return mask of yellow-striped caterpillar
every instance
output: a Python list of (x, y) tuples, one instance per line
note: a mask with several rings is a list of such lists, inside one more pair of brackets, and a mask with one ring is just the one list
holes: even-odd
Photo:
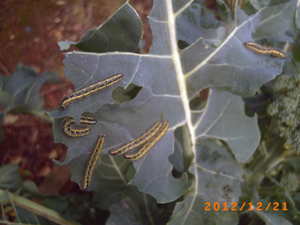
[(104, 134), (100, 134), (99, 138), (95, 147), (92, 153), (91, 154), (89, 161), (87, 165), (83, 179), (83, 190), (86, 190), (89, 186), (91, 182), (92, 174), (98, 160), (105, 142), (105, 136)]
[(113, 150), (110, 150), (109, 153), (116, 156), (121, 155), (133, 149), (142, 145), (155, 135), (161, 127), (162, 125), (161, 121), (159, 119), (159, 121), (155, 123), (155, 125), (148, 130), (148, 131), (138, 138), (117, 149)]
[(103, 80), (97, 82), (91, 85), (76, 91), (68, 95), (62, 100), (61, 104), (61, 108), (64, 110), (74, 101), (83, 97), (84, 97), (111, 85), (123, 79), (124, 75), (125, 74), (120, 73), (111, 76)]
[(80, 125), (85, 125), (82, 127), (76, 127), (77, 124), (76, 123), (74, 118), (70, 117), (65, 118), (62, 123), (61, 128), (62, 126), (62, 130), (67, 136), (72, 137), (80, 137), (85, 136), (89, 134), (91, 130), (89, 126), (89, 125), (93, 125), (97, 123), (97, 121), (95, 118), (89, 117), (81, 116), (80, 121)]
[(247, 48), (257, 53), (262, 54), (270, 54), (271, 56), (279, 58), (284, 59), (286, 58), (285, 54), (275, 49), (268, 47), (264, 47), (257, 44), (253, 42), (246, 42), (242, 44)]
[(130, 161), (135, 161), (139, 159), (145, 155), (162, 137), (166, 132), (168, 130), (169, 124), (169, 120), (168, 122), (167, 120), (163, 122), (162, 126), (148, 142), (137, 152), (133, 154), (129, 154), (129, 153), (123, 155), (124, 158)]

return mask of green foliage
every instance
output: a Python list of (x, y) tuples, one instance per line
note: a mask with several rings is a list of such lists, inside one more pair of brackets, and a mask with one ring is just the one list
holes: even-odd
[[(143, 55), (136, 53), (139, 41), (125, 51), (119, 46), (123, 39), (107, 38), (111, 36), (107, 23), (114, 31), (133, 24), (140, 24), (140, 20), (127, 2), (101, 26), (93, 32), (103, 35), (110, 42), (107, 47), (116, 46), (111, 52), (96, 48), (87, 50), (81, 43), (90, 46), (99, 37), (88, 32), (76, 45), (82, 52), (66, 52), (65, 66), (65, 75), (79, 89), (113, 74), (124, 73), (124, 79), (115, 85), (73, 103), (65, 110), (58, 109), (50, 114), (55, 120), (53, 130), (56, 142), (61, 142), (68, 146), (68, 154), (64, 161), (56, 164), (68, 165), (72, 173), (71, 179), (81, 186), (86, 164), (99, 134), (103, 132), (106, 136), (106, 141), (88, 191), (95, 191), (93, 201), (99, 208), (112, 210), (107, 223), (119, 223), (125, 214), (132, 223), (145, 224), (153, 220), (156, 225), (162, 221), (145, 217), (132, 196), (142, 192), (152, 196), (160, 203), (169, 203), (183, 196), (183, 201), (177, 204), (169, 224), (222, 223), (237, 224), (239, 220), (238, 213), (220, 211), (207, 213), (204, 209), (206, 201), (223, 203), (237, 200), (241, 194), (242, 170), (239, 163), (244, 163), (251, 158), (259, 143), (260, 135), (255, 116), (247, 117), (244, 112), (244, 103), (241, 96), (246, 97), (253, 95), (263, 84), (273, 79), (282, 72), (283, 60), (253, 53), (242, 45), (247, 41), (253, 41), (252, 37), (262, 41), (267, 40), (273, 43), (292, 39), (284, 33), (295, 25), (290, 10), (296, 5), (295, 1), (258, 3), (252, 0), (249, 4), (256, 4), (253, 15), (247, 15), (237, 7), (234, 17), (226, 9), (225, 3), (220, 0), (220, 14), (223, 21), (216, 20), (214, 15), (205, 8), (202, 1), (154, 1), (153, 8), (149, 16), (153, 39), (149, 54)], [(139, 136), (159, 119), (168, 119), (171, 127), (161, 140), (140, 160), (130, 163), (121, 157), (113, 157), (108, 154), (109, 150)], [(66, 137), (61, 130), (61, 122), (67, 116), (73, 116), (78, 122), (81, 114), (97, 118), (98, 123), (92, 127), (92, 133), (84, 138), (75, 139)], [(196, 100), (200, 91), (209, 87), (209, 98), (199, 105)], [(140, 31), (132, 29), (132, 35), (125, 31), (124, 36), (139, 37)], [(117, 21), (123, 14), (130, 15), (130, 19)], [(136, 87), (135, 92), (129, 99), (127, 94)], [(231, 192), (227, 193), (223, 188), (231, 186)], [(61, 42), (60, 46), (73, 44), (69, 42)], [(274, 12), (281, 16), (283, 20), (273, 16)], [(284, 20), (284, 26), (276, 26)], [(126, 184), (137, 186), (137, 190)], [(150, 210), (148, 214), (153, 215), (154, 211)], [(194, 176), (188, 179), (188, 173)], [(130, 189), (131, 195), (126, 195)], [(89, 37), (93, 39), (89, 44)], [(198, 212), (196, 217), (193, 212)], [(175, 169), (172, 174), (173, 165)]]
[[(76, 222), (70, 220), (74, 219), (74, 210), (72, 210), (72, 217), (67, 219), (68, 215), (59, 215), (58, 211), (64, 209), (67, 213), (69, 208), (64, 207), (62, 199), (56, 195), (44, 195), (38, 192), (38, 188), (33, 182), (23, 181), (20, 175), (18, 165), (16, 164), (8, 164), (0, 168), (0, 189), (0, 224), (55, 224), (78, 225)], [(55, 211), (37, 203), (28, 199), (44, 199), (46, 205), (50, 205), (49, 202), (56, 200), (56, 203), (60, 202), (60, 209), (56, 204)], [(80, 199), (76, 199), (76, 206), (82, 208), (82, 202)], [(70, 201), (71, 197), (65, 197), (65, 201)]]
[(18, 187), (21, 183), (22, 181), (21, 177), (19, 173), (19, 169), (17, 164), (9, 164), (0, 168), (0, 188), (9, 189)]
[(283, 74), (277, 78), (275, 82), (273, 87), (274, 97), (274, 101), (269, 105), (268, 109), (268, 113), (272, 116), (277, 119), (279, 134), (286, 139), (286, 145), (290, 146), (300, 153), (300, 75), (291, 76), (287, 74)]
[[(46, 120), (51, 122), (52, 120), (45, 112), (43, 108), (44, 100), (39, 92), (43, 84), (51, 82), (59, 82), (59, 78), (56, 74), (52, 72), (48, 73), (42, 73), (38, 76), (32, 67), (26, 66), (20, 63), (17, 68), (15, 72), (8, 77), (0, 75), (0, 107), (6, 108), (0, 115), (0, 123), (1, 125), (4, 118), (7, 113), (15, 113), (20, 112), (32, 114), (40, 117)], [(3, 138), (2, 129), (0, 131), (0, 142)]]
[[(66, 52), (65, 66), (65, 76), (73, 82), (77, 90), (117, 73), (124, 73), (123, 80), (105, 89), (74, 102), (65, 111), (60, 108), (48, 114), (54, 118), (53, 130), (55, 141), (65, 144), (68, 148), (66, 159), (55, 164), (68, 166), (72, 174), (71, 179), (82, 186), (82, 179), (91, 153), (101, 132), (106, 135), (105, 145), (92, 176), (91, 184), (86, 191), (94, 191), (90, 195), (86, 193), (80, 198), (49, 196), (40, 196), (36, 191), (31, 194), (44, 199), (44, 204), (58, 211), (66, 219), (73, 219), (84, 224), (99, 223), (98, 212), (110, 212), (105, 224), (287, 224), (292, 224), (300, 221), (299, 206), (295, 193), (295, 175), (299, 158), (291, 146), (299, 140), (296, 135), (299, 113), (296, 106), (299, 106), (299, 78), (287, 42), (292, 42), (298, 34), (297, 0), (269, 0), (263, 1), (249, 0), (245, 6), (246, 13), (237, 6), (233, 16), (225, 1), (218, 0), (218, 15), (223, 21), (215, 19), (215, 14), (204, 7), (203, 1), (177, 0), (155, 0), (149, 18), (153, 39), (149, 54), (138, 54), (142, 31), (141, 20), (128, 1), (102, 25), (84, 35), (78, 43), (60, 42), (61, 49), (68, 49), (72, 43), (82, 51)], [(170, 121), (169, 130), (145, 156), (132, 163), (119, 156), (108, 155), (109, 150), (138, 137), (159, 119)], [(75, 138), (68, 137), (61, 131), (61, 124), (66, 116), (73, 116), (78, 123), (81, 115), (95, 117), (98, 122), (87, 137)], [(249, 41), (282, 49), (288, 58), (283, 69), (284, 60), (265, 54), (258, 54), (247, 49), (242, 44)], [(289, 210), (276, 212), (271, 210), (261, 211), (257, 208), (257, 202), (262, 202), (265, 208), (269, 202), (280, 202), (280, 210), (285, 202)], [(229, 207), (232, 202), (237, 202), (237, 211), (223, 211), (224, 203)], [(245, 202), (253, 202), (253, 210), (239, 210)], [(208, 98), (200, 100), (198, 94), (207, 88)], [(267, 84), (283, 71), (291, 76), (280, 75), (273, 85)], [(242, 97), (247, 97), (247, 108), (252, 117), (245, 115), (245, 105)], [(270, 100), (269, 93), (273, 93), (273, 102), (266, 113), (266, 105)], [(286, 140), (277, 136), (273, 121), (278, 121), (278, 131)], [(295, 158), (291, 161), (293, 169), (287, 165), (287, 156)], [(213, 210), (213, 203), (220, 203), (220, 210)], [(211, 211), (204, 210), (207, 202), (211, 204)]]

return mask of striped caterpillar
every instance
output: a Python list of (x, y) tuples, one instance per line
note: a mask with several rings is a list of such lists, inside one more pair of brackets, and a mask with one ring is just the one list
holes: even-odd
[(268, 47), (264, 47), (257, 44), (253, 42), (246, 42), (242, 44), (247, 48), (257, 53), (262, 54), (269, 54), (274, 57), (284, 59), (286, 58), (285, 54), (275, 49)]
[(62, 126), (62, 130), (67, 136), (72, 137), (80, 137), (85, 136), (89, 134), (91, 130), (89, 126), (90, 125), (94, 125), (98, 122), (97, 121), (95, 118), (89, 117), (81, 116), (80, 121), (80, 125), (85, 125), (81, 128), (75, 127), (73, 127), (77, 125), (74, 118), (70, 117), (65, 118), (62, 123), (61, 128)]
[(104, 88), (114, 84), (124, 78), (124, 74), (120, 73), (111, 76), (103, 80), (97, 82), (91, 85), (71, 93), (65, 97), (64, 98), (61, 103), (61, 108), (64, 110), (74, 101), (78, 99), (80, 99)]
[(133, 154), (129, 154), (129, 153), (123, 155), (124, 158), (130, 161), (135, 161), (139, 159), (145, 155), (157, 142), (161, 139), (168, 129), (169, 127), (169, 121), (165, 120), (161, 127), (149, 141), (137, 152)]
[(161, 122), (159, 119), (159, 121), (155, 123), (155, 125), (148, 130), (148, 131), (138, 138), (123, 146), (119, 148), (114, 150), (110, 150), (109, 153), (116, 156), (121, 155), (133, 149), (142, 145), (156, 134), (156, 133), (161, 127)]
[(92, 174), (98, 160), (103, 148), (105, 140), (105, 136), (104, 134), (100, 134), (99, 138), (95, 147), (92, 153), (91, 153), (89, 161), (87, 165), (83, 179), (83, 184), (82, 186), (83, 190), (86, 190), (89, 186), (91, 182)]
[[(133, 161), (137, 160), (144, 156), (162, 137), (166, 132), (168, 129), (169, 125), (169, 121), (165, 120), (163, 122), (159, 120), (146, 132), (143, 135), (119, 148), (114, 150), (110, 150), (109, 153), (116, 156), (121, 155), (126, 159)], [(132, 150), (141, 146), (143, 147), (134, 154), (131, 154), (127, 153), (127, 152)]]

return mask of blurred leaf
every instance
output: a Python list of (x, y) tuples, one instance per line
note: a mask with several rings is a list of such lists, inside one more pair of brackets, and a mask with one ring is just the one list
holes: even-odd
[(279, 213), (270, 213), (257, 210), (254, 210), (257, 215), (264, 221), (266, 225), (291, 225), (293, 224), (279, 215), (277, 214)]
[(0, 188), (7, 189), (12, 189), (17, 187), (22, 183), (22, 179), (20, 175), (19, 168), (18, 164), (8, 164), (6, 165), (1, 167), (0, 170)]
[[(13, 206), (15, 221), (19, 224), (53, 224), (53, 222), (57, 224), (74, 225), (80, 225), (76, 222), (70, 221), (65, 220), (55, 211), (46, 207), (35, 202), (14, 194), (7, 192), (9, 191), (4, 191), (0, 189), (0, 204), (2, 208), (7, 205)], [(2, 220), (6, 222), (6, 218)], [(44, 220), (46, 222), (39, 223)]]
[(15, 99), (14, 100), (13, 96), (10, 95), (10, 93), (4, 91), (0, 91), (0, 107), (6, 107), (14, 103)]
[(44, 103), (39, 91), (43, 84), (49, 82), (58, 82), (59, 80), (58, 76), (54, 73), (41, 73), (38, 77), (33, 68), (19, 64), (17, 70), (4, 82), (2, 90), (10, 94), (14, 97), (16, 106), (18, 105), (27, 108), (32, 109), (41, 110)]
[(109, 225), (113, 220), (117, 224), (123, 224), (123, 222), (116, 222), (117, 221), (123, 221), (125, 216), (131, 223), (146, 224), (153, 224), (160, 225), (158, 224), (164, 225), (168, 221), (170, 214), (166, 209), (160, 209), (156, 203), (156, 200), (152, 197), (143, 193), (139, 192), (137, 189), (132, 187), (133, 188), (128, 188), (126, 192), (125, 191), (125, 196), (120, 202), (113, 204), (110, 208), (111, 213), (109, 218), (107, 222)]
[(253, 35), (254, 40), (260, 40), (264, 38), (269, 39), (274, 39), (278, 41), (292, 41), (292, 38), (287, 36), (285, 32), (291, 29), (294, 29), (295, 23), (295, 12), (297, 0), (292, 0), (286, 3), (280, 0), (276, 5), (276, 1), (272, 0), (268, 6), (262, 8), (257, 12), (262, 12), (260, 22), (258, 27)]
[(138, 206), (132, 201), (130, 197), (125, 197), (122, 201), (111, 206), (110, 209), (111, 213), (109, 217), (106, 222), (106, 225), (113, 225), (117, 224), (128, 225), (138, 225), (142, 224), (141, 217)]
[[(52, 72), (46, 73), (41, 73), (38, 77), (37, 75), (32, 67), (26, 66), (20, 63), (17, 68), (15, 72), (9, 77), (0, 76), (0, 107), (7, 107), (0, 115), (0, 124), (1, 124), (6, 114), (12, 112), (21, 112), (33, 114), (42, 117), (42, 118), (50, 120), (49, 116), (45, 115), (43, 108), (44, 100), (39, 92), (43, 84), (50, 82), (59, 82), (59, 78), (56, 74)], [(0, 142), (3, 138), (2, 129), (0, 131)]]
[(298, 0), (297, 2), (297, 6), (296, 10), (295, 17), (296, 26), (300, 29), (300, 1)]

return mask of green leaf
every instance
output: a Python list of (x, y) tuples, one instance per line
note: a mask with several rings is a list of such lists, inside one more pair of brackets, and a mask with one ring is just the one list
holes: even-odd
[[(152, 197), (143, 193), (139, 192), (136, 188), (130, 188), (126, 189), (128, 190), (124, 193), (125, 197), (121, 201), (114, 204), (110, 206), (111, 215), (108, 219), (107, 223), (112, 223), (112, 221), (123, 221), (125, 216), (131, 223), (147, 224), (154, 224), (161, 225), (165, 224), (168, 220), (170, 215), (165, 206), (163, 209), (156, 204), (156, 200)], [(123, 224), (123, 222), (115, 222), (115, 224)]]
[[(25, 107), (23, 108), (41, 110), (43, 105), (43, 100), (39, 92), (40, 89), (44, 83), (49, 82), (58, 82), (59, 80), (58, 76), (54, 73), (41, 73), (38, 77), (33, 68), (19, 64), (17, 70), (5, 81), (3, 85), (2, 90), (8, 93), (15, 98), (15, 105)], [(12, 101), (11, 105), (14, 103)]]
[(22, 182), (22, 179), (19, 172), (19, 168), (18, 164), (8, 164), (6, 165), (1, 167), (0, 170), (0, 188), (6, 189), (10, 189), (18, 187)]
[(183, 139), (183, 134), (182, 129), (179, 128), (175, 130), (174, 135), (175, 138), (174, 143), (174, 154), (172, 154), (169, 158), (170, 161), (174, 167), (178, 172), (184, 172), (184, 161), (183, 154), (184, 156)]
[[(77, 222), (64, 220), (57, 212), (35, 202), (22, 197), (11, 193), (6, 190), (4, 191), (0, 189), (0, 199), (1, 211), (4, 212), (3, 207), (7, 206), (11, 206), (16, 215), (15, 221), (18, 224), (54, 224), (51, 222), (55, 222), (57, 224), (75, 225), (79, 225)], [(8, 223), (7, 219), (4, 215), (4, 218), (1, 218), (1, 222)]]
[[(238, 217), (237, 213), (233, 211), (229, 211), (232, 202), (237, 202), (241, 193), (240, 183), (244, 180), (242, 178), (243, 172), (240, 165), (234, 161), (231, 155), (226, 148), (213, 141), (206, 141), (197, 145), (197, 156), (196, 160), (191, 166), (190, 171), (195, 177), (195, 191), (185, 200), (177, 204), (173, 214), (169, 223), (170, 225), (177, 224), (229, 224), (233, 225), (238, 223)], [(220, 210), (217, 211), (213, 209), (215, 203), (219, 204)], [(210, 211), (204, 210), (208, 202)], [(226, 203), (228, 211), (223, 211), (224, 205)]]
[(276, 213), (270, 213), (257, 210), (254, 210), (257, 215), (264, 221), (266, 225), (293, 225), (289, 221), (280, 216)]
[[(46, 120), (51, 121), (51, 118), (45, 114), (44, 109), (43, 111), (44, 100), (39, 92), (43, 84), (49, 82), (58, 82), (59, 78), (56, 74), (52, 72), (48, 73), (41, 73), (38, 77), (37, 75), (32, 67), (26, 66), (20, 63), (17, 68), (15, 72), (9, 77), (0, 76), (0, 107), (7, 107), (0, 115), (0, 124), (1, 124), (6, 114), (12, 112), (22, 112), (36, 115)], [(3, 138), (2, 129), (0, 131), (0, 142)]]
[(15, 99), (13, 97), (11, 94), (5, 91), (0, 91), (0, 107), (6, 107), (12, 104), (14, 104)]
[(79, 49), (86, 52), (96, 52), (98, 53), (115, 51), (132, 52), (138, 52), (143, 32), (142, 31), (143, 27), (142, 22), (136, 11), (129, 5), (128, 1), (121, 7), (110, 17), (102, 24), (94, 30), (90, 30), (81, 38), (79, 42), (64, 41), (58, 42), (61, 51), (69, 49), (70, 45), (74, 45)]
[(300, 1), (298, 0), (297, 2), (297, 6), (295, 15), (296, 25), (299, 29), (300, 27)]
[(297, 0), (293, 0), (286, 3), (280, 0), (280, 4), (277, 4), (272, 0), (269, 5), (264, 7), (259, 10), (261, 15), (260, 23), (252, 37), (256, 40), (260, 40), (264, 38), (269, 39), (274, 39), (278, 41), (293, 41), (293, 39), (286, 35), (286, 31), (291, 30), (289, 29), (294, 29), (295, 19), (295, 12)]
[(224, 38), (226, 31), (224, 27), (220, 27), (222, 23), (221, 21), (215, 19), (214, 15), (203, 10), (198, 3), (194, 3), (189, 7), (181, 14), (178, 17), (176, 24), (178, 31), (177, 35), (177, 39), (184, 41), (189, 44), (190, 44), (196, 41), (200, 38), (204, 38), (206, 44), (209, 44), (210, 42), (215, 43), (216, 46), (220, 44), (222, 40), (217, 40)]
[(128, 198), (124, 198), (121, 202), (115, 204), (110, 207), (111, 214), (110, 215), (106, 222), (106, 225), (122, 224), (127, 225), (138, 225), (142, 224), (140, 212), (138, 206), (132, 201), (130, 197), (126, 197)]
[(94, 193), (93, 201), (97, 206), (103, 209), (109, 209), (110, 206), (120, 201), (123, 196), (125, 191), (130, 188), (127, 184), (130, 179), (134, 176), (134, 170), (132, 166), (129, 162), (125, 160), (121, 157), (113, 157), (109, 155), (105, 155), (101, 158), (101, 162), (99, 170), (96, 170), (93, 175), (93, 179), (96, 179), (93, 186), (89, 187), (98, 191)]
[[(200, 24), (204, 29), (193, 34), (190, 45), (183, 50), (178, 49), (177, 34), (186, 32), (183, 25), (176, 27), (177, 22), (183, 12), (182, 23), (188, 25), (188, 14), (193, 16), (189, 27), (198, 28), (197, 22), (201, 7), (192, 5), (190, 0), (179, 1), (173, 0), (162, 1), (156, 0), (153, 5), (149, 18), (153, 39), (149, 54), (143, 55), (130, 52), (109, 52), (100, 54), (83, 52), (68, 52), (64, 61), (66, 67), (64, 75), (74, 83), (76, 91), (114, 74), (123, 73), (124, 77), (121, 81), (98, 92), (73, 102), (65, 111), (60, 108), (50, 114), (55, 120), (53, 130), (56, 142), (61, 142), (68, 146), (67, 158), (59, 165), (68, 165), (72, 173), (72, 179), (81, 185), (86, 165), (100, 133), (107, 135), (98, 166), (94, 170), (89, 190), (99, 191), (104, 190), (97, 199), (108, 199), (109, 204), (99, 203), (104, 208), (119, 201), (127, 182), (137, 187), (139, 191), (150, 194), (160, 203), (172, 202), (181, 196), (192, 186), (187, 176), (188, 161), (195, 165), (200, 153), (196, 146), (207, 138), (221, 139), (227, 142), (233, 154), (239, 162), (244, 162), (251, 157), (258, 144), (260, 136), (255, 117), (249, 118), (244, 115), (244, 105), (241, 98), (234, 95), (251, 96), (265, 83), (281, 73), (284, 60), (266, 55), (257, 54), (244, 47), (243, 42), (253, 41), (252, 34), (268, 6), (263, 8), (253, 15), (248, 16), (238, 8), (235, 19), (228, 22), (228, 35), (222, 38), (212, 15), (204, 14), (206, 23)], [(170, 124), (168, 131), (151, 149), (146, 155), (133, 163), (136, 173), (123, 180), (130, 163), (119, 157), (108, 156), (108, 151), (134, 139), (142, 135), (158, 120), (168, 120)], [(73, 116), (78, 123), (81, 115), (91, 116), (97, 119), (98, 123), (91, 127), (91, 134), (85, 137), (77, 138), (68, 137), (61, 131), (61, 124), (65, 116)], [(169, 159), (174, 152), (174, 130), (185, 125), (182, 144), (184, 147), (176, 167), (180, 169), (180, 165), (184, 165), (182, 176), (177, 179), (172, 176), (173, 166)], [(197, 111), (190, 109), (190, 102), (199, 96), (201, 90), (209, 87), (213, 89), (205, 107)], [(120, 88), (125, 89), (131, 84), (141, 87), (136, 96), (129, 99), (123, 97)], [(106, 188), (102, 180), (110, 184), (110, 175), (116, 183), (116, 188)], [(200, 176), (195, 169), (194, 185), (199, 185)], [(112, 96), (114, 89), (121, 94)], [(218, 40), (216, 46), (214, 40)], [(229, 158), (233, 164), (233, 158)]]
[(244, 103), (241, 97), (232, 94), (228, 92), (219, 92), (211, 90), (205, 112), (195, 110), (193, 115), (194, 119), (194, 125), (196, 137), (197, 140), (209, 138), (221, 139), (227, 142), (236, 158), (239, 162), (246, 162), (251, 157), (259, 143), (260, 137), (260, 132), (257, 123), (257, 117), (247, 117), (244, 112)]
[(249, 1), (256, 10), (258, 10), (267, 5), (272, 0), (249, 0)]

